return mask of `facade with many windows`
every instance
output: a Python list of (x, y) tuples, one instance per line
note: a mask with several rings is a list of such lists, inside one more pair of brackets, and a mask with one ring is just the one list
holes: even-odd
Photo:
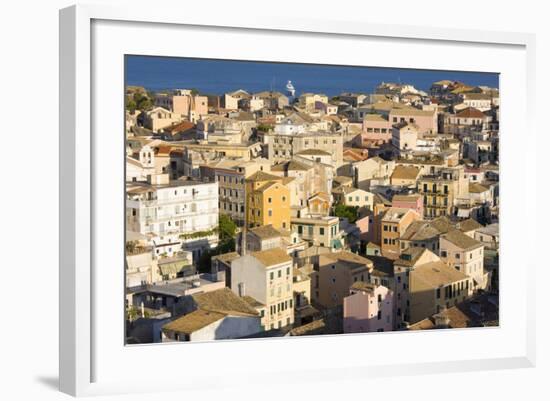
[(267, 330), (279, 329), (294, 323), (294, 304), (292, 259), (280, 247), (266, 250), (248, 253), (232, 261), (231, 266), (231, 290), (241, 297), (251, 297), (266, 306), (260, 310), (262, 329)]
[(148, 183), (127, 183), (126, 216), (127, 230), (137, 232), (149, 236), (154, 243), (162, 243), (169, 241), (175, 247), (193, 251), (195, 258), (199, 256), (202, 250), (217, 245), (218, 239), (217, 229), (218, 223), (218, 184), (214, 182), (204, 182), (188, 179), (169, 180), (168, 173), (149, 177)]

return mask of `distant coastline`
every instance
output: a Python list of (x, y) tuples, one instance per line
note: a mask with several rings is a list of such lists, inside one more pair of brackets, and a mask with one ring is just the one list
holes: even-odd
[(376, 86), (382, 82), (399, 82), (411, 84), (418, 89), (427, 91), (433, 82), (444, 79), (461, 81), (471, 85), (482, 85), (499, 88), (499, 76), (495, 73), (403, 69), (368, 67), (351, 67), (299, 64), (198, 59), (142, 56), (127, 56), (125, 76), (127, 85), (141, 86), (151, 91), (158, 91), (177, 88), (194, 88), (205, 94), (219, 95), (241, 89), (254, 93), (266, 90), (272, 90), (285, 93), (285, 85), (289, 79), (295, 84), (297, 96), (306, 92), (324, 93), (329, 96), (336, 96), (344, 92), (356, 92), (373, 93)]

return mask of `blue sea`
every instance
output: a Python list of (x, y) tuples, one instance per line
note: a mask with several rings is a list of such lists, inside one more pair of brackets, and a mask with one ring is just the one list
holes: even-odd
[(296, 95), (306, 92), (320, 92), (332, 97), (344, 92), (357, 92), (372, 93), (375, 87), (382, 82), (398, 82), (412, 84), (418, 89), (428, 90), (433, 82), (444, 79), (460, 81), (470, 85), (484, 85), (498, 88), (498, 73), (450, 71), (341, 66), (327, 65), (279, 63), (244, 61), (143, 56), (126, 56), (126, 85), (142, 86), (153, 91), (178, 88), (194, 88), (205, 94), (221, 94), (240, 89), (252, 92), (273, 89), (284, 93), (287, 81), (291, 80), (296, 89)]

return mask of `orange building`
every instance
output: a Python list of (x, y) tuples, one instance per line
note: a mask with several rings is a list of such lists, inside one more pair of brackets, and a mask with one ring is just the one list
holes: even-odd
[(285, 178), (258, 171), (246, 179), (246, 199), (247, 221), (249, 227), (255, 227), (267, 225), (271, 225), (276, 229), (290, 230), (290, 192), (283, 182)]

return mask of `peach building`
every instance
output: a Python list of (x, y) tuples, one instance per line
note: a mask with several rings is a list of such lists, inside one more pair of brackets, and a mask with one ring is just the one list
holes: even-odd
[(333, 308), (342, 305), (344, 298), (348, 296), (350, 287), (356, 282), (368, 280), (369, 271), (373, 266), (372, 261), (348, 251), (326, 253), (319, 255), (319, 267), (312, 273), (312, 300), (319, 305), (326, 308)]
[(451, 267), (473, 279), (473, 289), (486, 289), (489, 282), (488, 274), (484, 270), (484, 244), (472, 238), (459, 230), (451, 230), (440, 237), (440, 253), (441, 259)]
[(421, 218), (420, 215), (411, 209), (407, 209), (391, 207), (386, 211), (381, 220), (381, 249), (384, 256), (391, 258), (398, 258), (400, 251), (400, 239), (411, 223)]
[(363, 132), (361, 136), (363, 141), (370, 140), (380, 141), (383, 143), (390, 142), (392, 135), (392, 125), (387, 118), (379, 114), (370, 113), (366, 114), (363, 120)]
[(350, 287), (350, 295), (344, 298), (343, 303), (343, 333), (380, 332), (393, 330), (393, 294), (387, 287), (358, 281)]
[(424, 212), (423, 207), (423, 197), (419, 194), (410, 194), (408, 195), (395, 195), (392, 199), (392, 207), (411, 209), (417, 212), (422, 217)]
[(418, 128), (418, 133), (421, 137), (424, 134), (434, 134), (438, 132), (437, 127), (437, 110), (422, 110), (411, 107), (402, 107), (398, 108), (393, 108), (389, 114), (389, 120), (390, 124), (404, 123), (415, 124)]

